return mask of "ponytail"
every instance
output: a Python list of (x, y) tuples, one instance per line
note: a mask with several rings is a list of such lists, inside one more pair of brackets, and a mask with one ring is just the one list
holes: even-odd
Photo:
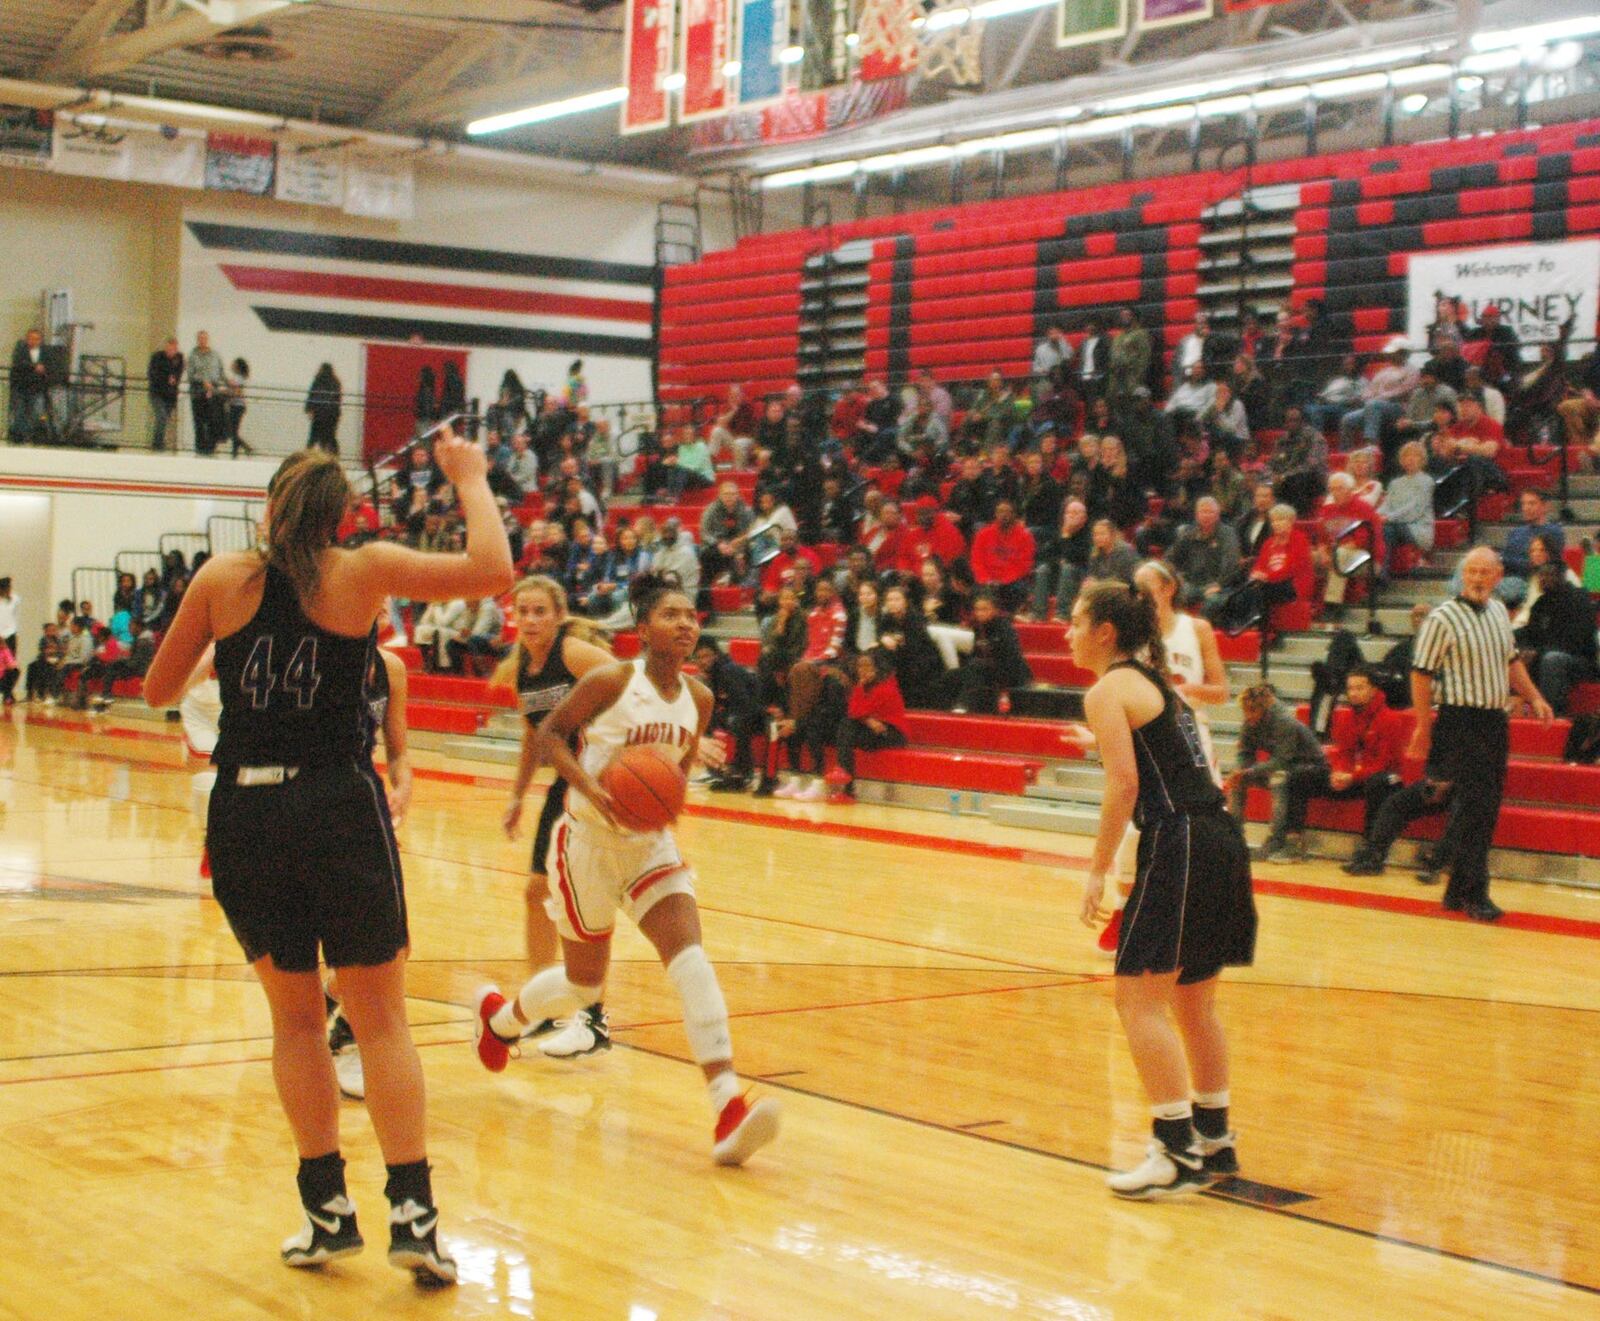
[(320, 584), (321, 552), (333, 546), (346, 511), (350, 490), (344, 471), (335, 457), (321, 450), (306, 449), (287, 457), (269, 482), (266, 545), (261, 551), (264, 561), (287, 576), (303, 603), (314, 599)]
[(1118, 650), (1136, 658), (1142, 653), (1150, 667), (1163, 677), (1167, 671), (1167, 655), (1160, 633), (1156, 604), (1148, 594), (1135, 592), (1120, 582), (1097, 582), (1086, 587), (1080, 595), (1084, 610), (1093, 624), (1110, 623), (1113, 628)]

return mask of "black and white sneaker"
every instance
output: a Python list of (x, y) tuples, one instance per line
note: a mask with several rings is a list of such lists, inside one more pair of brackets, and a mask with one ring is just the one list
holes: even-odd
[(1240, 1170), (1236, 1149), (1236, 1133), (1230, 1132), (1219, 1138), (1210, 1138), (1197, 1134), (1196, 1145), (1202, 1160), (1204, 1172), (1210, 1182), (1215, 1183), (1238, 1175)]
[(1148, 1145), (1146, 1159), (1137, 1167), (1109, 1175), (1106, 1182), (1113, 1193), (1122, 1197), (1137, 1200), (1157, 1200), (1204, 1190), (1211, 1183), (1205, 1172), (1202, 1158), (1196, 1151), (1174, 1152), (1157, 1140)]
[(609, 1020), (602, 1006), (594, 1005), (579, 1011), (560, 1031), (541, 1040), (538, 1048), (543, 1055), (556, 1059), (574, 1059), (609, 1050), (612, 1044), (609, 1029)]
[(566, 1026), (566, 1021), (553, 1018), (546, 1018), (535, 1024), (528, 1027), (521, 1033), (520, 1040), (531, 1040), (544, 1037)]
[(412, 1270), (419, 1284), (438, 1285), (456, 1284), (458, 1275), (456, 1262), (439, 1247), (437, 1236), (438, 1211), (408, 1197), (404, 1202), (391, 1206), (389, 1263), (397, 1268)]
[(338, 1195), (318, 1208), (305, 1208), (306, 1223), (300, 1232), (284, 1241), (281, 1251), (282, 1262), (293, 1267), (310, 1267), (359, 1253), (365, 1245), (357, 1226), (354, 1204), (344, 1195)]

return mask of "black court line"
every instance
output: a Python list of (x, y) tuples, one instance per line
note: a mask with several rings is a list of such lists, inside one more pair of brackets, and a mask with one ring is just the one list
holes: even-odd
[[(1271, 1203), (1212, 1190), (1198, 1194), (1224, 1203), (1265, 1211), (1312, 1225), (1542, 1283), (1600, 1297), (1600, 1286), (1590, 1285), (1514, 1265), (1417, 1242), (1381, 1232), (1349, 1225)], [(817, 1092), (795, 1084), (778, 1081), (771, 1085), (776, 1089), (944, 1133), (989, 1143), (1022, 1153), (1101, 1173), (1109, 1173), (1112, 1167), (1062, 1153), (1053, 1152), (985, 1132), (965, 1130), (863, 1102)], [(615, 1042), (624, 1049), (691, 1067), (699, 1067), (672, 1054), (627, 1042)], [(1279, 1195), (1288, 1192), (1265, 1185), (1255, 1185)]]
[(996, 1126), (1009, 1122), (1002, 1119), (995, 1119), (971, 1122), (953, 1126), (961, 1131), (970, 1132), (977, 1129)]
[(803, 1075), (807, 1071), (803, 1070), (790, 1070), (759, 1075), (755, 1075), (759, 1081), (771, 1081), (776, 1079)]

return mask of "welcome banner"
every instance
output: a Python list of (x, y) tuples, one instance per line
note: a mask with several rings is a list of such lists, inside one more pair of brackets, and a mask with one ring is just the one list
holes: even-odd
[[(1415, 350), (1424, 350), (1440, 296), (1456, 297), (1464, 306), (1467, 323), (1476, 326), (1486, 305), (1499, 306), (1503, 322), (1515, 331), (1525, 347), (1556, 339), (1563, 322), (1575, 317), (1575, 338), (1584, 339), (1592, 333), (1600, 313), (1600, 241), (1588, 240), (1542, 244), (1510, 245), (1442, 253), (1415, 253), (1408, 263), (1408, 334)], [(1536, 358), (1537, 349), (1529, 346), (1526, 356)]]
[(624, 24), (624, 85), (628, 94), (621, 111), (620, 132), (629, 134), (660, 129), (670, 126), (670, 98), (664, 82), (671, 70), (676, 0), (627, 0)]
[(726, 114), (730, 107), (728, 80), (725, 69), (730, 57), (731, 39), (730, 34), (731, 0), (683, 0), (683, 20), (680, 41), (679, 66), (685, 80), (681, 93), (679, 121), (685, 123)]

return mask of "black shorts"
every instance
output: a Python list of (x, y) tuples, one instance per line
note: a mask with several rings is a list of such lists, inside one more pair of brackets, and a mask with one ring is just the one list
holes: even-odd
[(270, 955), (279, 971), (315, 972), (320, 950), (330, 967), (382, 965), (394, 959), (409, 943), (407, 915), (399, 856), (382, 783), (370, 763), (351, 760), (304, 768), (280, 784), (239, 786), (231, 769), (220, 768), (209, 806), (207, 836), (215, 895), (250, 963)]
[(1257, 924), (1247, 847), (1236, 820), (1221, 812), (1161, 817), (1147, 823), (1138, 843), (1136, 882), (1124, 910), (1115, 965), (1116, 975), (1179, 972), (1179, 985), (1195, 984), (1216, 976), (1224, 966), (1252, 964)]
[(567, 798), (568, 783), (558, 776), (547, 790), (534, 838), (531, 859), (531, 872), (538, 875), (548, 875), (547, 860), (551, 841), (556, 826), (565, 810)]

